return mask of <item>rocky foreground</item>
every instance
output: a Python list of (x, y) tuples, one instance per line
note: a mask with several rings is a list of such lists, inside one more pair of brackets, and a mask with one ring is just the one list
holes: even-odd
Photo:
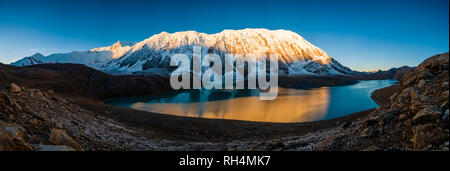
[[(79, 66), (65, 65), (46, 65), (18, 68), (0, 65), (0, 83), (8, 85), (4, 88), (0, 88), (0, 151), (32, 151), (47, 150), (66, 151), (99, 150), (298, 150), (302, 151), (321, 150), (443, 150), (449, 150), (448, 67), (449, 54), (445, 53), (429, 58), (412, 71), (408, 71), (401, 79), (399, 85), (374, 92), (374, 98), (382, 107), (332, 120), (306, 123), (279, 124), (273, 123), (262, 123), (177, 117), (119, 108), (101, 104), (98, 98), (116, 96), (120, 89), (132, 90), (132, 86), (146, 86), (152, 82), (144, 78), (111, 77), (93, 70), (87, 70), (79, 75)], [(165, 90), (161, 84), (151, 83), (151, 87)], [(109, 82), (114, 82), (115, 87), (97, 86)], [(52, 80), (38, 79), (51, 74)], [(151, 94), (154, 90), (139, 90), (144, 93)], [(123, 96), (133, 96), (132, 92), (126, 92)]]
[[(400, 83), (390, 89), (397, 91), (384, 102), (380, 102), (382, 106), (378, 108), (367, 116), (351, 122), (343, 123), (341, 127), (332, 128), (325, 131), (313, 132), (306, 136), (281, 139), (278, 142), (282, 144), (280, 150), (364, 150), (372, 151), (377, 150), (449, 150), (449, 109), (448, 105), (449, 93), (449, 54), (445, 53), (428, 58), (414, 70), (409, 72), (401, 78)], [(271, 141), (272, 144), (278, 141)]]
[(129, 130), (112, 121), (105, 118), (95, 117), (92, 113), (81, 108), (68, 99), (57, 96), (52, 89), (47, 92), (43, 92), (37, 89), (29, 89), (24, 87), (20, 87), (13, 83), (7, 89), (0, 92), (0, 150), (22, 150), (26, 151), (31, 150), (59, 151), (88, 150), (108, 150), (149, 149), (149, 141), (138, 139), (133, 130)]
[(408, 73), (400, 79), (400, 90), (389, 98), (386, 104), (378, 108), (368, 116), (355, 122), (346, 124), (344, 129), (341, 134), (331, 138), (321, 150), (426, 150), (449, 150), (449, 110), (448, 106), (449, 92), (449, 54), (445, 53), (431, 57), (418, 66), (414, 71)]
[[(440, 150), (449, 151), (449, 109), (448, 105), (449, 93), (449, 54), (445, 53), (428, 58), (414, 70), (407, 73), (400, 79), (400, 84), (374, 92), (374, 98), (381, 107), (379, 107), (369, 114), (349, 122), (337, 123), (339, 126), (310, 132), (307, 134), (299, 136), (293, 136), (265, 141), (257, 142), (246, 142), (242, 141), (236, 142), (242, 150), (278, 150), (301, 151), (380, 151)], [(392, 95), (388, 98), (383, 98), (387, 94)]]

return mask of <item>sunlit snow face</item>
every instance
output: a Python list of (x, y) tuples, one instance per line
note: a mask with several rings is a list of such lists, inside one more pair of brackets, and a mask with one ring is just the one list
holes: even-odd
[[(111, 46), (92, 49), (88, 51), (58, 54), (54, 54), (47, 56), (37, 55), (20, 60), (12, 64), (18, 66), (46, 63), (79, 63), (105, 72), (124, 75), (131, 74), (143, 74), (148, 73), (157, 74), (163, 76), (169, 76), (172, 71), (173, 67), (170, 67), (170, 60), (173, 55), (183, 53), (192, 58), (193, 46), (202, 46), (201, 53), (206, 54), (214, 53), (220, 56), (224, 59), (225, 54), (232, 54), (234, 60), (243, 60), (256, 63), (257, 61), (273, 54), (278, 56), (280, 74), (292, 76), (299, 75), (313, 75), (322, 76), (347, 74), (352, 71), (336, 62), (325, 52), (307, 41), (296, 33), (285, 30), (249, 29), (241, 30), (225, 30), (219, 33), (213, 34), (208, 34), (191, 31), (168, 33), (164, 32), (153, 36), (140, 42), (132, 43), (118, 42)], [(230, 71), (225, 68), (226, 73)]]
[[(201, 54), (201, 46), (194, 46), (192, 58), (189, 58), (187, 54), (176, 54), (171, 57), (170, 65), (178, 68), (171, 73), (170, 82), (172, 88), (177, 89), (244, 89), (245, 80), (247, 83), (247, 89), (258, 89), (263, 90), (260, 94), (260, 100), (272, 100), (277, 97), (278, 87), (278, 57), (275, 53), (268, 56), (260, 57), (256, 61), (252, 60), (244, 60), (233, 57), (233, 54), (226, 54), (224, 59), (218, 55), (213, 53), (209, 53), (203, 56)], [(225, 71), (231, 71), (223, 73), (223, 67), (225, 67)], [(192, 88), (191, 85), (191, 74), (192, 76)]]

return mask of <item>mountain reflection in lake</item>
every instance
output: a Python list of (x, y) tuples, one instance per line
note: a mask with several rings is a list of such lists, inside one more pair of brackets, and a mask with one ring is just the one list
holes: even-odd
[(362, 81), (354, 85), (331, 87), (325, 87), (313, 89), (293, 89), (279, 88), (278, 96), (275, 100), (267, 101), (259, 100), (259, 94), (257, 90), (242, 90), (228, 91), (220, 90), (186, 91), (166, 94), (157, 96), (112, 100), (107, 103), (112, 105), (158, 113), (195, 117), (242, 120), (251, 121), (274, 122), (301, 122), (330, 119), (360, 111), (369, 109), (377, 106), (369, 96), (374, 90), (392, 85), (396, 82), (392, 80), (372, 80), (370, 81)]

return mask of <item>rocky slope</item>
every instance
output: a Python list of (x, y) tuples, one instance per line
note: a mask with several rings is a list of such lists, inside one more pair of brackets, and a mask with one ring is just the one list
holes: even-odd
[(85, 150), (126, 150), (151, 149), (153, 144), (143, 136), (138, 134), (136, 130), (130, 130), (113, 121), (101, 117), (97, 117), (91, 112), (83, 109), (70, 100), (57, 95), (51, 90), (47, 92), (43, 92), (37, 89), (30, 89), (11, 83), (7, 89), (0, 91), (0, 151), (6, 150), (7, 151), (15, 150), (26, 151), (30, 150), (62, 151)]
[[(322, 132), (311, 133), (312, 139), (308, 143), (312, 147), (308, 150), (367, 150), (371, 151), (378, 150), (449, 150), (449, 109), (448, 105), (449, 93), (449, 77), (448, 73), (449, 67), (449, 54), (445, 53), (431, 57), (426, 60), (415, 69), (405, 74), (401, 79), (400, 84), (386, 91), (396, 92), (384, 103), (380, 102), (381, 106), (367, 116), (352, 122), (347, 122), (336, 128), (328, 130), (334, 133), (330, 134)], [(291, 147), (286, 150), (295, 150), (297, 145), (298, 149), (302, 149), (294, 142)], [(299, 142), (308, 137), (293, 138)]]
[[(444, 53), (429, 58), (412, 71), (407, 72), (401, 79), (400, 84), (374, 92), (373, 96), (377, 96), (377, 103), (382, 105), (367, 115), (351, 121), (341, 122), (335, 122), (340, 126), (316, 131), (312, 131), (305, 135), (288, 137), (259, 142), (253, 142), (237, 141), (233, 143), (242, 149), (251, 150), (324, 151), (377, 151), (420, 150), (438, 150), (449, 151), (449, 109), (448, 105), (449, 93), (449, 77), (448, 73), (449, 67), (449, 53)], [(389, 93), (390, 97), (386, 98)]]
[(368, 117), (352, 124), (348, 129), (352, 131), (344, 132), (345, 136), (340, 136), (333, 141), (326, 149), (353, 150), (359, 149), (378, 150), (448, 150), (449, 140), (449, 110), (448, 106), (449, 92), (449, 77), (448, 73), (449, 67), (449, 53), (444, 53), (432, 57), (426, 60), (413, 71), (403, 76), (400, 82), (402, 89), (390, 97), (387, 104), (379, 108)]

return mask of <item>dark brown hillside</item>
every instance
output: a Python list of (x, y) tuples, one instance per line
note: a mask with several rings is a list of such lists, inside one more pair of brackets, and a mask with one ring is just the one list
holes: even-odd
[(0, 85), (4, 85), (13, 82), (31, 88), (38, 88), (44, 91), (52, 89), (59, 94), (74, 96), (94, 97), (96, 98), (103, 99), (117, 97), (124, 97), (150, 95), (157, 92), (159, 93), (171, 90), (168, 79), (154, 75), (155, 76), (112, 76), (85, 66), (77, 64), (43, 64), (24, 67), (24, 68), (5, 65), (0, 65)]

